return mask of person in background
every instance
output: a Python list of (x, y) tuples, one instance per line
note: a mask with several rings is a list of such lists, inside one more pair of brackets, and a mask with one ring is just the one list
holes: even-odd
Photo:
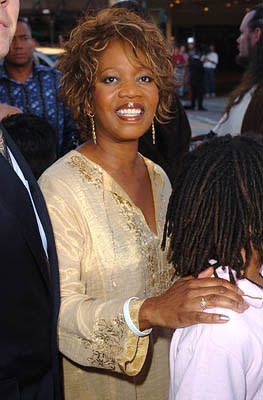
[(195, 42), (191, 42), (187, 44), (187, 50), (188, 58), (191, 57), (193, 57), (195, 54), (196, 47), (196, 43)]
[[(155, 143), (153, 143), (152, 136), (152, 131), (150, 127), (145, 134), (139, 138), (139, 145), (138, 149), (140, 153), (162, 167), (168, 176), (171, 183), (173, 183), (174, 177), (182, 157), (189, 149), (191, 134), (191, 128), (187, 116), (183, 107), (175, 90), (173, 88), (173, 100), (170, 109), (169, 119), (163, 124), (156, 120), (155, 123), (155, 129), (156, 133), (155, 138)], [(153, 22), (151, 17), (145, 7), (133, 0), (127, 0), (115, 3), (111, 8), (123, 8), (134, 12), (148, 22)]]
[(180, 50), (178, 46), (174, 46), (173, 56), (174, 66), (174, 72), (175, 78), (178, 82), (180, 86), (177, 88), (177, 92), (180, 98), (182, 98), (183, 97), (184, 89), (183, 85), (185, 76), (185, 64), (186, 64), (184, 56), (180, 53)]
[(205, 94), (207, 98), (211, 97), (215, 97), (215, 71), (219, 61), (218, 55), (215, 51), (215, 47), (212, 43), (209, 46), (209, 51), (205, 54), (202, 56), (201, 61), (203, 62), (204, 70), (204, 80)]
[(5, 59), (3, 66), (0, 67), (0, 102), (14, 106), (25, 112), (29, 112), (47, 119), (58, 135), (58, 155), (60, 156), (76, 146), (78, 141), (78, 134), (71, 117), (70, 112), (59, 98), (59, 82), (61, 74), (58, 70), (35, 63), (33, 57), (33, 53), (35, 45), (32, 36), (30, 27), (23, 19), (19, 18), (14, 38), (11, 44), (10, 49)]
[[(61, 381), (57, 343), (57, 323), (60, 303), (58, 267), (55, 244), (51, 225), (44, 200), (38, 185), (28, 165), (15, 144), (0, 122), (0, 241), (1, 263), (0, 298), (1, 306), (0, 321), (0, 352), (1, 356), (0, 367), (0, 400), (61, 400)], [(1, 22), (0, 39), (0, 58), (5, 57), (8, 51), (16, 30), (16, 25), (19, 9), (19, 0), (0, 0), (0, 18)]]
[(44, 118), (28, 113), (22, 113), (5, 117), (2, 121), (3, 125), (20, 150), (30, 167), (36, 179), (38, 179), (42, 174), (57, 158), (57, 134), (48, 122)]
[(204, 79), (204, 69), (203, 64), (201, 60), (201, 51), (198, 47), (195, 50), (195, 55), (190, 57), (189, 58), (189, 78), (191, 89), (191, 109), (194, 110), (195, 108), (196, 100), (198, 104), (198, 110), (201, 111), (206, 111), (206, 110), (203, 106), (203, 97), (204, 87), (203, 83)]
[(179, 55), (180, 53), (183, 57), (185, 62), (184, 65), (184, 72), (183, 89), (183, 98), (188, 98), (189, 94), (189, 74), (188, 63), (189, 57), (188, 53), (184, 44), (181, 44), (179, 48)]
[(179, 50), (179, 54), (181, 54), (184, 58), (185, 64), (187, 64), (189, 56), (187, 52), (185, 44), (181, 44), (183, 45), (180, 45)]
[(240, 84), (229, 96), (229, 101), (226, 107), (225, 113), (217, 125), (213, 128), (213, 132), (220, 136), (224, 135), (228, 133), (245, 135), (252, 132), (263, 136), (263, 116), (262, 109), (263, 87), (263, 38), (262, 34), (263, 26), (263, 2), (252, 8), (249, 12), (245, 14), (240, 26), (240, 34), (237, 40), (239, 52), (237, 59), (237, 63), (244, 66), (246, 70)]
[[(173, 336), (170, 351), (170, 373), (171, 377), (169, 400), (262, 400), (263, 396), (263, 287), (262, 265), (263, 253), (263, 212), (262, 208), (263, 188), (263, 145), (262, 138), (238, 136), (234, 137), (228, 136), (212, 139), (202, 144), (184, 158), (181, 169), (177, 176), (168, 209), (164, 243), (167, 235), (170, 239), (169, 248), (169, 260), (173, 263), (176, 275), (181, 277), (190, 275), (196, 276), (209, 265), (213, 266), (214, 276), (227, 279), (236, 284), (250, 306), (243, 314), (237, 314), (227, 309), (225, 313), (230, 321), (224, 325), (208, 325), (202, 324), (190, 327), (177, 329)], [(206, 299), (204, 295), (200, 304), (205, 314), (212, 312), (223, 312), (220, 308), (206, 310)]]
[(65, 34), (61, 33), (58, 35), (58, 39), (59, 47), (64, 48), (65, 44), (68, 39), (68, 34)]
[(151, 126), (153, 139), (156, 133), (154, 127), (156, 119), (163, 122), (169, 120), (169, 108), (173, 99), (174, 82), (172, 56), (167, 43), (156, 25), (147, 22), (134, 13), (122, 8), (110, 8), (86, 15), (79, 26), (73, 30), (59, 62), (59, 68), (62, 73), (62, 95), (82, 130), (86, 142), (76, 150), (70, 152), (46, 170), (39, 181), (47, 202), (55, 234), (59, 259), (61, 283), (61, 305), (59, 331), (59, 345), (63, 355), (65, 400), (90, 400), (143, 399), (160, 400), (168, 397), (168, 353), (171, 328), (203, 321), (225, 323), (224, 315), (202, 314), (200, 304), (201, 297), (205, 295), (208, 306), (222, 305), (242, 312), (246, 307), (236, 288), (224, 280), (203, 279), (173, 282), (170, 267), (160, 247), (166, 210), (171, 188), (168, 178), (160, 167), (138, 153), (138, 140)]

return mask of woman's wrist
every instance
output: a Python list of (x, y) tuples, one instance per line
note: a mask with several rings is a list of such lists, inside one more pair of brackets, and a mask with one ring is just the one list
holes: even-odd
[(153, 322), (154, 308), (154, 298), (149, 298), (144, 301), (140, 308), (139, 313), (138, 320), (139, 318), (139, 328), (142, 332), (143, 331), (152, 327), (155, 326)]
[(143, 337), (148, 335), (151, 333), (152, 329), (145, 329), (141, 330), (137, 328), (132, 319), (130, 313), (130, 303), (137, 300), (140, 300), (139, 304), (140, 303), (146, 301), (142, 299), (140, 299), (137, 297), (131, 297), (125, 301), (123, 308), (124, 320), (125, 318), (126, 323), (131, 331), (136, 335), (140, 337)]

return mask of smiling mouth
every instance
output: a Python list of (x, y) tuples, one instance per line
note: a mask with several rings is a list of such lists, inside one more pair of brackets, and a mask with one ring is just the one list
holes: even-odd
[(142, 109), (121, 109), (116, 111), (117, 115), (129, 117), (135, 117), (140, 115), (144, 112), (143, 111)]
[(119, 117), (126, 118), (137, 118), (142, 116), (144, 112), (144, 109), (142, 105), (130, 102), (130, 103), (123, 105), (121, 108), (117, 109), (116, 113)]

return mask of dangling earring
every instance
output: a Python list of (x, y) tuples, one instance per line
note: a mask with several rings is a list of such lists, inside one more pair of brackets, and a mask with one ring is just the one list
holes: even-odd
[(92, 131), (93, 143), (95, 144), (97, 143), (96, 138), (96, 132), (95, 127), (94, 114), (88, 114), (89, 117), (91, 122)]
[(154, 119), (152, 122), (152, 141), (155, 146), (155, 130)]

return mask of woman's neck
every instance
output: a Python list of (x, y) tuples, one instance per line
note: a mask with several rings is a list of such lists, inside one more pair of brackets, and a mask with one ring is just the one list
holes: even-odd
[(138, 153), (138, 141), (122, 143), (106, 143), (98, 141), (96, 145), (90, 141), (85, 143), (77, 149), (82, 153), (88, 157), (92, 161), (98, 164), (107, 171), (112, 172), (117, 171), (128, 174), (133, 173), (137, 166), (141, 158)]

